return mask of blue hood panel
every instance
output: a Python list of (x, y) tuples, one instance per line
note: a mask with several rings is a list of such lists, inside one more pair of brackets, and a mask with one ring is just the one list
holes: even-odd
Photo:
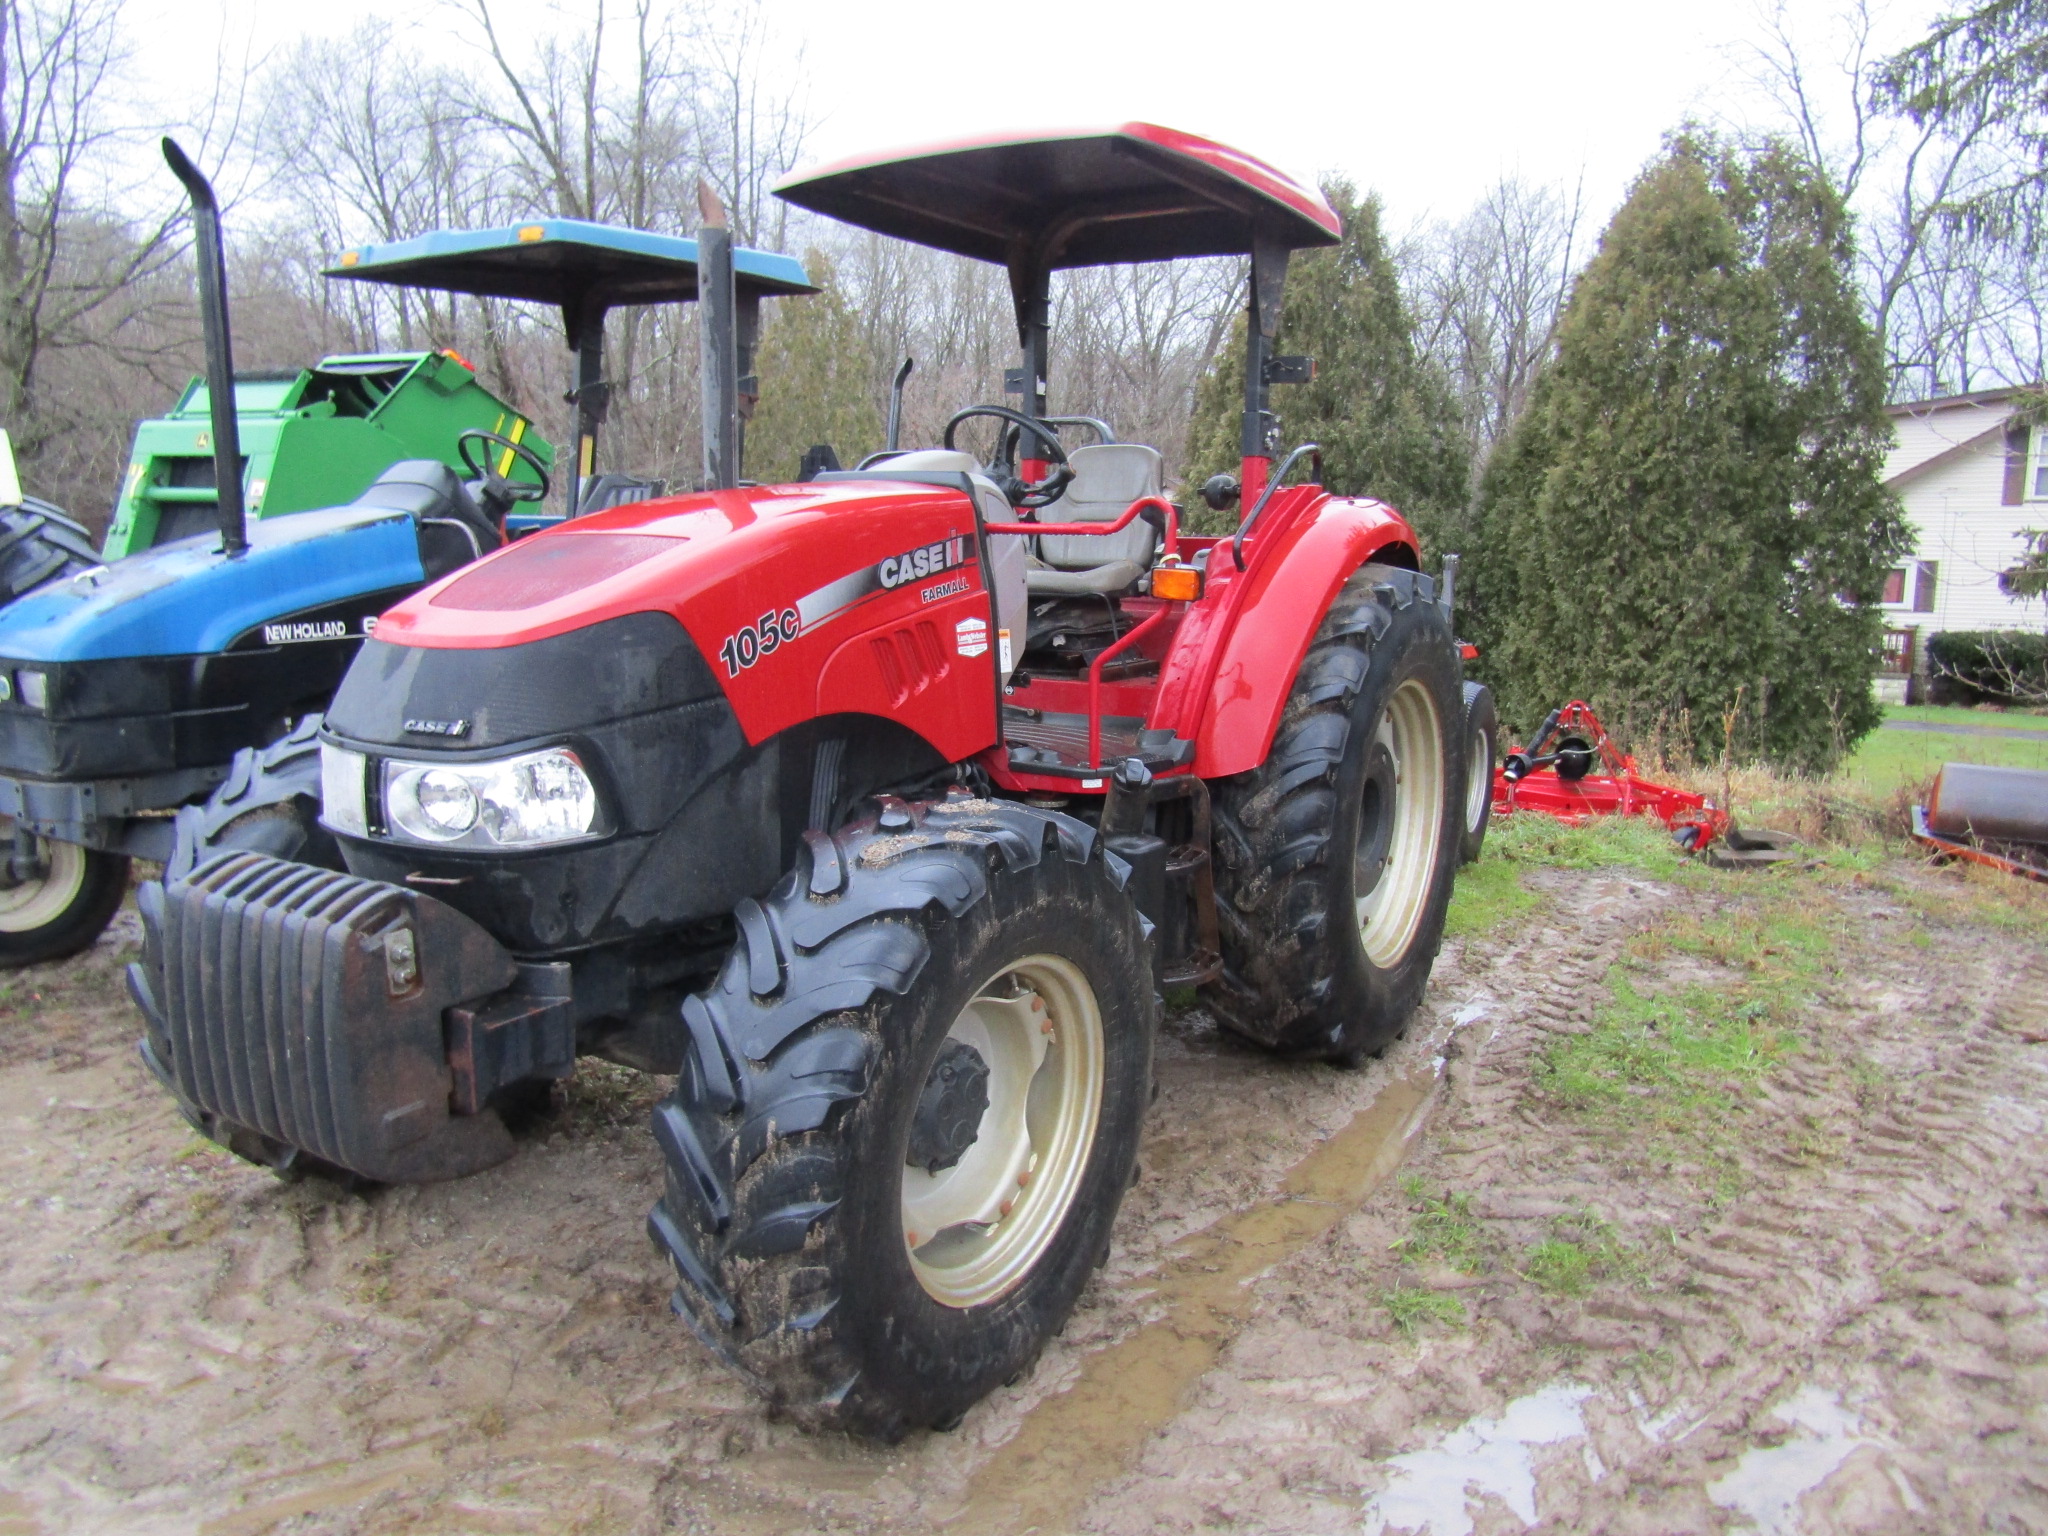
[(217, 653), (257, 625), (349, 598), (425, 582), (415, 521), (409, 513), (352, 506), (249, 523), (250, 550), (233, 560), (218, 552), (218, 534), (199, 535), (161, 545), (63, 582), (41, 588), (0, 609), (0, 655), (13, 660), (56, 662)]

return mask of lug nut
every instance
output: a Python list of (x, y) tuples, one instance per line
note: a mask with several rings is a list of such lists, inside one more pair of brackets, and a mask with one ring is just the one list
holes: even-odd
[(1032, 1178), (1031, 1170), (1027, 1169), (1019, 1173), (1017, 1181), (1020, 1187), (1028, 1186)]

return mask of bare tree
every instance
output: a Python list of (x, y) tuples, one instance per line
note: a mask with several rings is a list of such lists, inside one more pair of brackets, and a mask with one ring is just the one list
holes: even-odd
[(728, 210), (738, 242), (782, 250), (788, 234), (789, 207), (769, 193), (773, 182), (799, 162), (810, 126), (802, 95), (802, 47), (778, 35), (761, 0), (742, 0), (720, 13), (707, 4), (699, 10), (695, 34), (699, 78), (692, 105), (699, 165)]
[(1548, 355), (1570, 286), (1583, 257), (1581, 187), (1568, 192), (1509, 178), (1497, 184), (1456, 224), (1439, 224), (1410, 240), (1403, 254), (1404, 284), (1418, 317), (1417, 347), (1444, 367), (1458, 392), (1471, 441), (1475, 480), (1491, 450), (1522, 413), (1538, 370)]
[(2041, 317), (2045, 274), (2023, 259), (2002, 259), (1989, 242), (1957, 227), (1944, 211), (1994, 187), (2008, 167), (1996, 140), (1994, 114), (1985, 100), (1965, 97), (1950, 111), (1914, 121), (1885, 109), (1875, 34), (1882, 16), (1868, 0), (1850, 0), (1832, 19), (1827, 37), (1816, 39), (1795, 25), (1785, 0), (1775, 0), (1761, 15), (1763, 39), (1747, 52), (1747, 73), (1766, 105), (1764, 132), (1791, 128), (1810, 159), (1825, 172), (1859, 216), (1858, 271), (1873, 324), (1884, 341), (1894, 394), (1905, 396), (1960, 392), (1994, 383), (2020, 383), (2039, 377)]
[[(119, 45), (120, 0), (0, 0), (0, 236), (0, 415), (26, 458), (34, 460), (52, 437), (55, 424), (38, 393), (40, 371), (52, 350), (69, 345), (119, 346), (138, 330), (139, 302), (157, 296), (154, 281), (177, 256), (180, 220), (175, 212), (162, 213), (137, 230), (89, 201), (104, 188), (93, 184), (120, 137), (109, 110), (123, 57)], [(136, 345), (145, 351), (152, 343), (136, 336)]]

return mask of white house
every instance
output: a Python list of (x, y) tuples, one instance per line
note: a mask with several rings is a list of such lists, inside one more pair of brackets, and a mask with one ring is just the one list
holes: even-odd
[(1924, 697), (1928, 666), (1925, 647), (1930, 636), (1947, 630), (2044, 629), (2048, 616), (2041, 599), (2017, 600), (2001, 592), (1997, 577), (2023, 554), (2022, 530), (2048, 528), (2048, 428), (2025, 428), (2013, 424), (2017, 390), (2001, 389), (1889, 406), (1898, 439), (1885, 464), (1885, 481), (1899, 494), (1917, 540), (1908, 564), (1888, 574), (1884, 598), (1887, 660), (1877, 685), (1880, 696), (1894, 703)]

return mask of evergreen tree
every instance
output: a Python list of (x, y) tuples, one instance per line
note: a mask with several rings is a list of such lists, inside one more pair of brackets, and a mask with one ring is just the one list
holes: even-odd
[[(1271, 395), (1284, 446), (1313, 440), (1323, 447), (1326, 483), (1334, 493), (1373, 496), (1402, 510), (1434, 553), (1458, 547), (1467, 497), (1468, 462), (1453, 390), (1439, 368), (1418, 356), (1393, 260), (1381, 230), (1378, 198), (1360, 199), (1348, 182), (1331, 181), (1322, 190), (1344, 223), (1344, 238), (1338, 246), (1292, 253), (1277, 351), (1314, 357), (1318, 376), (1308, 384), (1274, 386)], [(1187, 483), (1194, 487), (1211, 474), (1238, 470), (1245, 348), (1243, 317), (1198, 388), (1190, 435)], [(1244, 508), (1216, 515), (1197, 505), (1196, 525), (1229, 532)]]
[(1879, 477), (1889, 439), (1881, 352), (1852, 287), (1850, 217), (1822, 174), (1782, 143), (1742, 155), (1704, 137), (1684, 136), (1639, 178), (1575, 289), (1527, 412), (1488, 466), (1466, 618), (1507, 716), (1525, 727), (1565, 700), (1580, 696), (1638, 739), (1655, 730), (1676, 753), (1710, 759), (1725, 749), (1808, 770), (1825, 770), (1879, 721), (1871, 685), (1879, 644), (1881, 575), (1907, 544), (1901, 512)]
[(806, 261), (810, 280), (822, 290), (814, 295), (775, 301), (757, 351), (756, 372), (760, 380), (761, 398), (746, 432), (745, 467), (749, 478), (770, 482), (794, 477), (805, 452), (814, 445), (830, 444), (847, 467), (883, 444), (882, 415), (872, 388), (870, 359), (859, 319), (834, 281), (831, 263), (814, 250)]

